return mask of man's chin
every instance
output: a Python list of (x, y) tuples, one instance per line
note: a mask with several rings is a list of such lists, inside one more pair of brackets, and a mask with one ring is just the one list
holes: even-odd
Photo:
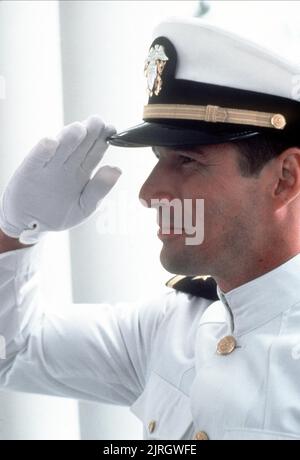
[(194, 252), (188, 253), (184, 250), (180, 251), (172, 251), (164, 247), (163, 247), (160, 254), (160, 260), (162, 265), (164, 269), (173, 274), (176, 274), (188, 276), (193, 276), (199, 274), (199, 270), (201, 271), (199, 266), (199, 262), (196, 257)]

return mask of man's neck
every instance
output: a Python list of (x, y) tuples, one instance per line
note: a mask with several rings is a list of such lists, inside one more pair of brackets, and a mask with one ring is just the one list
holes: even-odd
[[(259, 257), (255, 260), (249, 260), (243, 263), (236, 261), (235, 268), (240, 271), (233, 273), (227, 266), (227, 272), (222, 276), (215, 275), (214, 278), (222, 292), (226, 293), (240, 286), (269, 272), (288, 261), (299, 253), (300, 253), (300, 247), (285, 254), (272, 254), (271, 256)], [(273, 252), (276, 252), (275, 247)]]

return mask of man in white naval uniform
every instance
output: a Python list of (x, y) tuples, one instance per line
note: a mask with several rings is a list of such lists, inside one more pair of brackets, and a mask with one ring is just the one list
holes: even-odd
[[(6, 359), (0, 360), (0, 383), (2, 388), (129, 405), (143, 423), (146, 439), (300, 439), (300, 239), (300, 105), (293, 91), (293, 76), (300, 74), (300, 68), (247, 41), (196, 20), (171, 19), (157, 26), (145, 66), (149, 95), (144, 111), (144, 123), (119, 134), (95, 116), (65, 127), (56, 139), (43, 139), (29, 154), (8, 182), (1, 199), (0, 278), (0, 333), (6, 340)], [(141, 189), (140, 196), (150, 207), (153, 199), (205, 200), (205, 237), (201, 245), (185, 245), (185, 232), (177, 234), (171, 221), (171, 232), (166, 234), (160, 216), (161, 262), (171, 272), (181, 275), (174, 289), (166, 288), (165, 295), (139, 305), (76, 305), (58, 314), (45, 312), (38, 282), (40, 240), (48, 231), (63, 231), (80, 224), (91, 215), (118, 178), (120, 171), (107, 165), (91, 176), (107, 146), (107, 142), (121, 146), (151, 146), (158, 158), (157, 164)], [(206, 280), (196, 276), (207, 272), (213, 277)]]

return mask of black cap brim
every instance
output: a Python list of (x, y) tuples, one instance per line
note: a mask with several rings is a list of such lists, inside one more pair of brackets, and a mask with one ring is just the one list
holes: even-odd
[(179, 146), (182, 145), (203, 145), (218, 144), (231, 141), (238, 140), (255, 136), (261, 133), (261, 131), (253, 128), (254, 127), (220, 123), (209, 123), (203, 122), (191, 123), (191, 122), (184, 124), (182, 121), (177, 123), (152, 123), (146, 122), (114, 135), (107, 140), (111, 145), (123, 147)]

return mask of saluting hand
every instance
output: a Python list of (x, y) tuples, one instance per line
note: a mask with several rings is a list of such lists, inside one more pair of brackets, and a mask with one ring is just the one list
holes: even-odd
[(106, 139), (116, 132), (112, 126), (106, 126), (98, 116), (92, 116), (82, 123), (78, 122), (73, 123), (63, 128), (56, 138), (44, 138), (30, 151), (9, 181), (1, 197), (0, 206), (0, 227), (5, 234), (14, 238), (19, 238), (20, 243), (29, 244), (37, 243), (46, 232), (67, 230), (82, 223), (95, 212), (101, 201), (114, 185), (122, 172), (118, 168), (107, 166), (101, 167), (91, 179), (92, 174), (102, 158), (108, 146)]

